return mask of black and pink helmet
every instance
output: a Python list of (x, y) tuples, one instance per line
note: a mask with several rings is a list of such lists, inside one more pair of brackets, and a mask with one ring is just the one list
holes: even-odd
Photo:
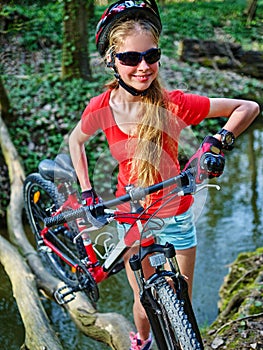
[(109, 34), (114, 24), (121, 19), (121, 20), (134, 19), (139, 19), (144, 18), (152, 22), (159, 32), (161, 34), (162, 26), (161, 21), (157, 5), (155, 0), (119, 0), (110, 6), (103, 14), (97, 26), (96, 31), (96, 45), (99, 52), (102, 57), (104, 56), (108, 48), (109, 44)]

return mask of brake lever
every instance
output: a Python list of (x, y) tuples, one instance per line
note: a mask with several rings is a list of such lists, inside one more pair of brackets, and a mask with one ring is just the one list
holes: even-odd
[(214, 188), (219, 191), (220, 189), (221, 191), (221, 187), (219, 185), (215, 184), (211, 184), (207, 183), (208, 184), (197, 185), (196, 187), (196, 191), (192, 194), (195, 194), (203, 190), (203, 189), (210, 188)]
[[(88, 232), (96, 231), (100, 229), (111, 222), (114, 219), (109, 215), (100, 215), (97, 217), (93, 216), (91, 212), (90, 207), (82, 207), (84, 208), (84, 212), (85, 214), (83, 218), (83, 223), (80, 223), (80, 226), (89, 224), (90, 226), (85, 228), (78, 233), (73, 239), (73, 243), (76, 244), (77, 239), (85, 233), (90, 233)], [(102, 203), (98, 204), (96, 209), (98, 209), (95, 214), (102, 214), (104, 211), (104, 207)]]
[(203, 184), (198, 184), (197, 186), (196, 179), (194, 169), (190, 169), (186, 171), (185, 174), (187, 176), (188, 184), (181, 187), (180, 190), (174, 190), (176, 191), (178, 196), (182, 196), (189, 195), (189, 194), (193, 195), (201, 191), (206, 188), (214, 188), (218, 190), (222, 189), (221, 188), (219, 185), (215, 184), (211, 184), (207, 183)]
[[(73, 243), (76, 244), (77, 239), (84, 234), (87, 233), (95, 231), (97, 231), (106, 225), (112, 222), (115, 219), (112, 217), (107, 217), (103, 218), (101, 217), (97, 219), (96, 220), (96, 225), (94, 225), (95, 221), (92, 224), (89, 220), (88, 222), (91, 226), (85, 228), (76, 235), (73, 239)], [(85, 221), (83, 224), (86, 225)]]

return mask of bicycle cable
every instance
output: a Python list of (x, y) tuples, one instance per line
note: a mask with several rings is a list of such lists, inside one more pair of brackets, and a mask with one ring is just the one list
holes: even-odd
[[(158, 212), (171, 202), (174, 198), (178, 197), (178, 192), (174, 193), (174, 189), (168, 193), (160, 198), (153, 202), (142, 211), (138, 217), (138, 219), (133, 223), (131, 227), (135, 225), (142, 215), (150, 215), (145, 224), (143, 227), (142, 231), (140, 232), (139, 249), (138, 255), (139, 259), (140, 260), (141, 260), (142, 252), (142, 244), (143, 234), (147, 231), (147, 226), (150, 221), (158, 214)], [(166, 199), (168, 197), (169, 197), (154, 213), (150, 214), (146, 214), (147, 211), (153, 206), (159, 202)], [(148, 228), (149, 229), (155, 231), (159, 230), (164, 226), (164, 222), (161, 217), (157, 218), (162, 221), (163, 225), (161, 226), (160, 224), (159, 228)]]

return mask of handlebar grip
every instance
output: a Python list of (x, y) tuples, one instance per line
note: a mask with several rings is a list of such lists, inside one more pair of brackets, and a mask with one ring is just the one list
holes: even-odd
[(221, 154), (217, 154), (219, 155), (209, 152), (207, 152), (203, 154), (200, 160), (200, 164), (201, 168), (205, 170), (209, 176), (210, 175), (216, 176), (216, 174), (218, 174), (217, 176), (221, 175), (223, 172), (225, 164), (225, 160), (223, 156)]
[(80, 207), (79, 209), (67, 211), (52, 217), (45, 218), (44, 221), (45, 225), (48, 227), (50, 227), (61, 224), (83, 217), (85, 210), (83, 207)]

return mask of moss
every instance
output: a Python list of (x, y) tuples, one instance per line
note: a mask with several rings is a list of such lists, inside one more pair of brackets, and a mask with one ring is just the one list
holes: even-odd
[(263, 248), (260, 248), (253, 252), (240, 253), (236, 260), (231, 264), (229, 272), (220, 290), (220, 313), (214, 323), (206, 331), (202, 333), (205, 340), (206, 348), (208, 350), (213, 348), (212, 343), (217, 338), (223, 339), (224, 348), (238, 350), (250, 348), (250, 344), (262, 344), (262, 338), (263, 304)]

